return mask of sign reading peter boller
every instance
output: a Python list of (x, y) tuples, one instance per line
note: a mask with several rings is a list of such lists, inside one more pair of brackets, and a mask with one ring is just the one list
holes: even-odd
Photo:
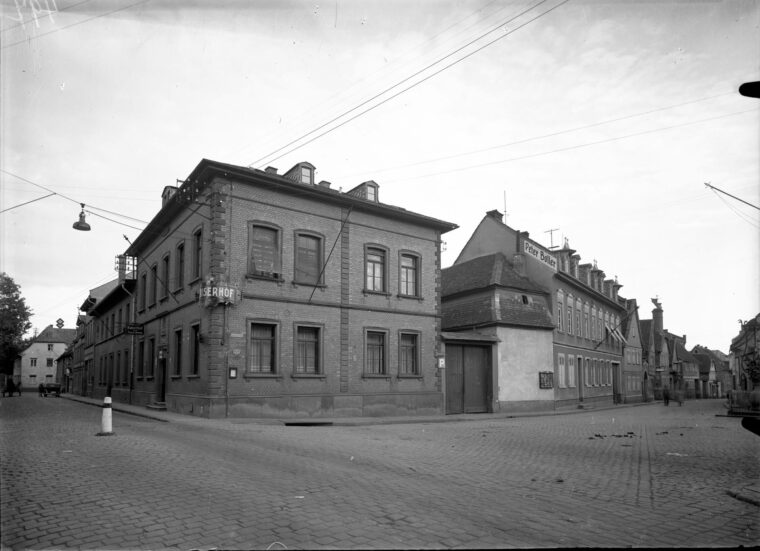
[(241, 294), (238, 289), (232, 286), (223, 284), (207, 284), (200, 288), (199, 297), (199, 302), (203, 303), (206, 306), (212, 306), (219, 303), (230, 304), (236, 304), (240, 299)]
[(526, 240), (524, 240), (524, 252), (540, 261), (555, 271), (557, 271), (557, 260), (549, 251), (537, 245)]

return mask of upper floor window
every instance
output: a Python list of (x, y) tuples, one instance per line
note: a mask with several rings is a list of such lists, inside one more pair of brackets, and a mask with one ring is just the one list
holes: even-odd
[(54, 363), (54, 362), (53, 358), (47, 358), (46, 361), (46, 366), (49, 367), (53, 367)]
[(248, 247), (248, 273), (253, 275), (276, 278), (279, 278), (281, 273), (281, 260), (280, 233), (277, 228), (253, 224), (249, 224)]
[(373, 292), (386, 292), (386, 260), (387, 256), (385, 250), (375, 247), (367, 247), (365, 253), (365, 263), (366, 267), (365, 272), (365, 290)]
[(377, 186), (371, 184), (367, 184), (366, 187), (366, 196), (367, 200), (371, 201), (376, 202), (378, 201)]
[(53, 351), (53, 344), (51, 343), (50, 342), (47, 346), (47, 350), (49, 351)]
[(183, 362), (182, 353), (183, 333), (181, 329), (177, 329), (174, 334), (174, 365), (173, 374), (177, 376), (181, 375), (182, 369), (182, 360)]
[(140, 280), (140, 310), (144, 310), (146, 306), (146, 299), (148, 291), (147, 288), (147, 274), (143, 273)]
[(30, 366), (32, 367), (36, 367), (37, 365), (37, 358), (30, 358)]
[(308, 234), (296, 233), (295, 256), (295, 282), (316, 285), (321, 284), (322, 260), (322, 239), (317, 236)]
[(175, 272), (175, 287), (177, 290), (181, 289), (184, 285), (185, 257), (185, 246), (183, 241), (177, 245), (176, 251)]
[(150, 291), (150, 295), (149, 306), (155, 305), (157, 296), (158, 277), (157, 266), (153, 265), (150, 270), (151, 274)]
[(409, 254), (402, 254), (400, 262), (400, 294), (407, 296), (419, 296), (419, 257)]
[(161, 281), (162, 291), (161, 297), (166, 298), (169, 292), (170, 262), (170, 257), (167, 253), (162, 259)]
[(203, 247), (202, 230), (200, 229), (193, 234), (193, 255), (192, 278), (200, 278), (202, 273), (202, 249)]

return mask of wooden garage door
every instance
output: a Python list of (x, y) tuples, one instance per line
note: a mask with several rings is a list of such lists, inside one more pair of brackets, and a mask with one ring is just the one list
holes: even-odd
[(452, 414), (459, 413), (473, 413), (488, 412), (488, 402), (490, 374), (490, 348), (486, 346), (462, 345), (446, 345), (446, 413)]

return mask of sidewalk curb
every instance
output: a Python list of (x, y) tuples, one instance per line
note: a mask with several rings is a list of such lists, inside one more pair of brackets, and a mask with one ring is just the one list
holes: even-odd
[[(658, 401), (627, 403), (585, 408), (570, 408), (558, 410), (519, 413), (515, 412), (444, 415), (433, 417), (374, 417), (328, 418), (311, 417), (307, 418), (239, 418), (232, 417), (213, 419), (169, 412), (153, 413), (149, 410), (142, 411), (140, 406), (128, 405), (112, 402), (112, 409), (118, 412), (166, 423), (181, 422), (186, 417), (188, 421), (226, 421), (235, 424), (257, 424), (291, 426), (341, 426), (352, 427), (377, 425), (447, 423), (467, 422), (492, 420), (560, 416), (584, 413), (603, 412), (617, 409), (651, 405), (657, 405)], [(101, 408), (103, 403), (94, 399), (71, 394), (62, 394), (61, 397), (73, 401)], [(174, 419), (167, 418), (168, 415), (179, 417)]]

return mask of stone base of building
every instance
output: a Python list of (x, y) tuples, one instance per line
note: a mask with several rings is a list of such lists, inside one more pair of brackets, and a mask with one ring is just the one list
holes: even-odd
[(555, 411), (555, 404), (554, 400), (527, 400), (525, 401), (499, 401), (496, 405), (494, 413), (543, 413)]
[(403, 394), (337, 395), (300, 395), (257, 397), (245, 396), (216, 397), (204, 396), (167, 395), (165, 404), (168, 411), (178, 413), (210, 418), (310, 419), (366, 417), (434, 416), (443, 415), (443, 396), (439, 393)]

